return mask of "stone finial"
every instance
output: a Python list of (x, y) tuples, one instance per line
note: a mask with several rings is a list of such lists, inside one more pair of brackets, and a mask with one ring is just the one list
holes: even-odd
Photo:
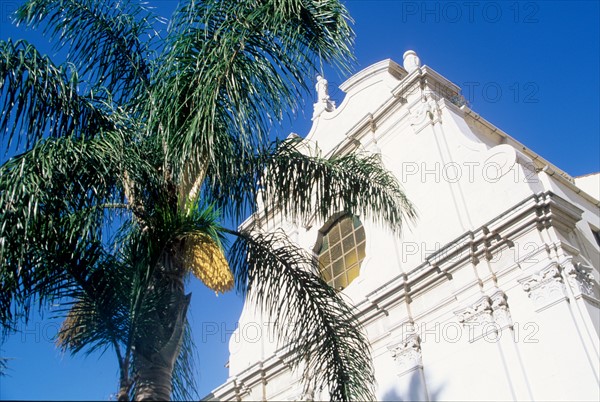
[(411, 50), (409, 50), (404, 53), (403, 58), (403, 66), (406, 71), (410, 74), (421, 66), (421, 62), (415, 51)]

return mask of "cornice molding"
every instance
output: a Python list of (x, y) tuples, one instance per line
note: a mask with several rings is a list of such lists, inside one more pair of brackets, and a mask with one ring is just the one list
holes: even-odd
[[(386, 311), (392, 306), (401, 302), (406, 298), (424, 291), (440, 281), (451, 277), (453, 271), (468, 263), (477, 264), (483, 260), (492, 260), (499, 249), (514, 247), (513, 239), (524, 232), (542, 228), (556, 227), (573, 229), (577, 221), (581, 218), (583, 211), (552, 192), (545, 192), (532, 195), (499, 215), (476, 230), (466, 232), (427, 257), (424, 262), (407, 273), (399, 275), (366, 295), (366, 299), (357, 306), (362, 315), (363, 310), (370, 319), (374, 319), (379, 311)], [(520, 260), (527, 259), (527, 254), (514, 263), (513, 268), (518, 268)]]

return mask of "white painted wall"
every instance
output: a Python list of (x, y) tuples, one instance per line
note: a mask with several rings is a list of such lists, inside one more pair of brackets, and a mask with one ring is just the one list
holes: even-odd
[[(362, 216), (367, 236), (367, 255), (358, 278), (343, 291), (358, 308), (371, 345), (378, 386), (377, 397), (382, 400), (599, 400), (600, 248), (591, 230), (600, 226), (598, 193), (594, 193), (594, 175), (576, 181), (464, 106), (455, 105), (459, 88), (425, 65), (410, 72), (389, 59), (362, 70), (340, 87), (347, 95), (336, 110), (319, 114), (305, 140), (310, 147), (319, 146), (325, 155), (339, 149), (351, 151), (353, 141), (360, 141), (360, 151), (379, 151), (385, 166), (397, 176), (420, 215), (416, 222), (407, 226), (399, 238)], [(208, 397), (215, 399), (265, 399), (292, 400), (303, 397), (297, 374), (289, 372), (284, 363), (286, 358), (268, 334), (266, 320), (248, 304), (240, 317), (239, 329), (230, 342), (230, 379)], [(305, 248), (312, 251), (323, 222), (313, 222), (307, 227), (283, 221), (280, 225)], [(406, 276), (412, 290), (406, 295), (402, 274)]]

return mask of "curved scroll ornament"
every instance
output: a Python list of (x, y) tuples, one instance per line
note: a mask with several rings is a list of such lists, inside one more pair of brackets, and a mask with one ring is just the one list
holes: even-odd
[(487, 151), (488, 156), (483, 163), (483, 172), (482, 170), (483, 177), (496, 181), (511, 171), (517, 161), (517, 157), (515, 149), (511, 146), (507, 144), (501, 144), (496, 146), (495, 146)]
[(415, 133), (419, 132), (430, 123), (434, 123), (441, 120), (441, 111), (437, 102), (431, 93), (426, 93), (422, 95), (420, 102), (415, 105), (409, 110), (410, 118), (410, 123)]

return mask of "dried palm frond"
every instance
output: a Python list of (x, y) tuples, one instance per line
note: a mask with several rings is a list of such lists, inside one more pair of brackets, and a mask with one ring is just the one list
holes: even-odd
[(82, 340), (81, 335), (85, 330), (86, 320), (84, 316), (85, 313), (82, 308), (82, 302), (80, 301), (74, 304), (69, 311), (58, 332), (56, 342), (57, 346), (64, 350), (73, 349), (81, 346)]

